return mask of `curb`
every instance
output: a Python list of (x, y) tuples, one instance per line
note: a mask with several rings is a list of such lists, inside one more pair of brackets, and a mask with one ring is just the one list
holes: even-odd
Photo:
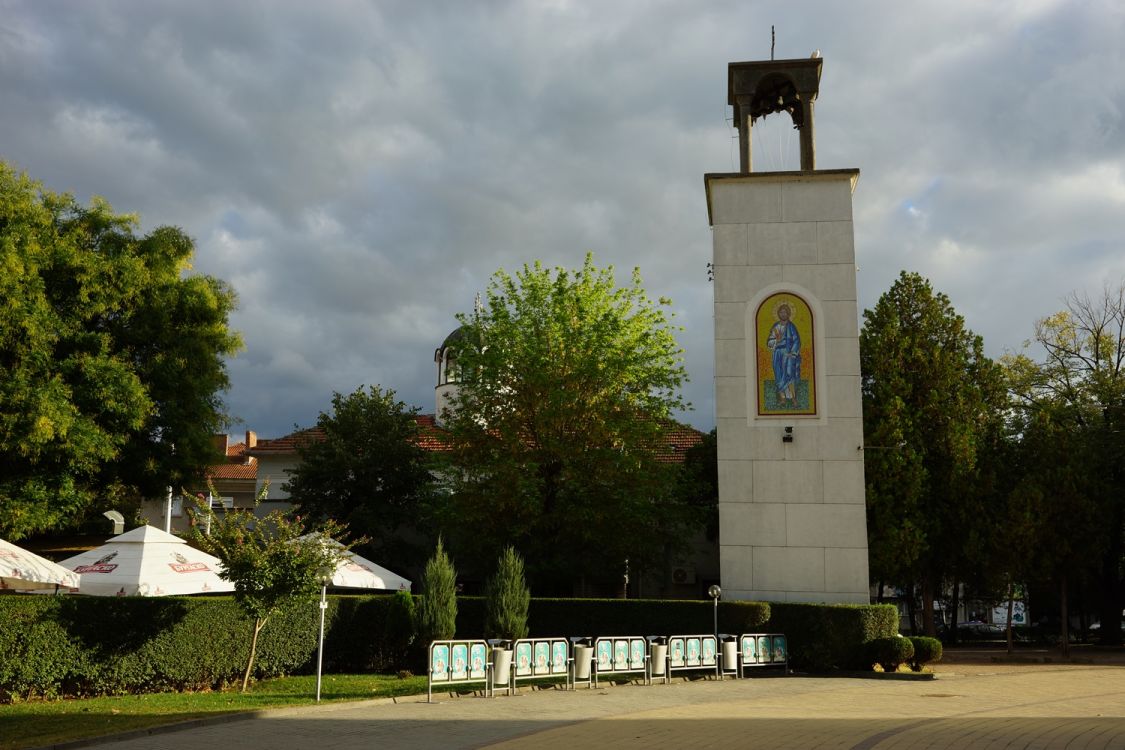
[(869, 671), (842, 671), (838, 672), (814, 675), (818, 677), (836, 677), (881, 680), (902, 681), (931, 681), (937, 679), (937, 674), (932, 672), (922, 672), (918, 673), (908, 672), (897, 672), (889, 673)]
[(425, 694), (352, 701), (336, 701), (322, 705), (289, 706), (227, 713), (175, 722), (144, 728), (100, 735), (92, 737), (27, 748), (27, 750), (74, 750), (108, 743), (171, 733), (189, 729), (218, 725), (268, 716), (284, 715), (290, 713), (317, 710), (324, 712), (353, 707), (360, 704), (377, 705), (418, 702), (425, 702)]

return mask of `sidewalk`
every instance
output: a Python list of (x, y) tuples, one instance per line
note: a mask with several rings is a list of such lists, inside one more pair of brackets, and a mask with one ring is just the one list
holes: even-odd
[(631, 686), (569, 692), (559, 690), (525, 691), (519, 696), (490, 698), (441, 696), (439, 703), (360, 703), (278, 711), (262, 717), (95, 746), (107, 750), (185, 750), (203, 747), (236, 747), (241, 750), (312, 746), (320, 750), (384, 748), (534, 748), (673, 747), (836, 748), (856, 750), (903, 748), (1125, 748), (1125, 667), (1076, 665), (1004, 665), (955, 663), (941, 667), (937, 681), (905, 681), (812, 677), (761, 677), (743, 680), (678, 682), (665, 686)]

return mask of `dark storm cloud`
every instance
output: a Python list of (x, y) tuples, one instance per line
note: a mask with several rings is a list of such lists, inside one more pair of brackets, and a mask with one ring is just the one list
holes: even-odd
[[(735, 168), (725, 93), (727, 61), (768, 58), (770, 24), (777, 24), (779, 59), (822, 50), (826, 62), (817, 112), (818, 167), (861, 167), (855, 202), (860, 307), (870, 307), (902, 268), (920, 271), (947, 293), (992, 353), (1020, 345), (1036, 318), (1054, 311), (1066, 292), (1123, 276), (1125, 67), (1118, 41), (1125, 36), (1125, 13), (1113, 2), (879, 3), (493, 2), (96, 2), (63, 4), (0, 0), (1, 155), (57, 190), (106, 195), (118, 210), (140, 212), (145, 226), (178, 224), (198, 241), (197, 269), (231, 281), (242, 303), (233, 320), (248, 346), (231, 364), (230, 411), (268, 437), (311, 423), (336, 392), (378, 382), (428, 411), (432, 410), (433, 351), (495, 270), (534, 261), (575, 266), (590, 249), (599, 264), (615, 264), (622, 280), (638, 265), (651, 295), (673, 298), (692, 382), (685, 393), (697, 408), (687, 419), (706, 429), (713, 422), (711, 290), (705, 278), (710, 249), (701, 175)], [(754, 151), (763, 168), (793, 168), (797, 141), (788, 123), (767, 118)]]

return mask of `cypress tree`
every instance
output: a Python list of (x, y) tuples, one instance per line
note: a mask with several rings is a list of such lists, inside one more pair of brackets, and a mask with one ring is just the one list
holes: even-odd
[(499, 559), (496, 573), (489, 581), (486, 587), (486, 615), (485, 630), (486, 636), (514, 640), (526, 638), (528, 634), (528, 612), (530, 597), (530, 592), (525, 579), (523, 559), (513, 547), (509, 546), (504, 550)]

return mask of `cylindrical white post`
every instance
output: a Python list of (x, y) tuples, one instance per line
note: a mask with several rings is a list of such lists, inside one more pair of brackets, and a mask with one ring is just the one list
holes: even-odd
[(165, 519), (164, 529), (166, 533), (171, 533), (172, 495), (173, 491), (171, 486), (167, 486), (167, 493), (165, 509)]
[(324, 635), (325, 613), (327, 608), (326, 593), (326, 583), (322, 587), (322, 594), (319, 606), (320, 608), (320, 619), (318, 649), (317, 666), (316, 701), (319, 702), (321, 698), (322, 668), (324, 641)]

